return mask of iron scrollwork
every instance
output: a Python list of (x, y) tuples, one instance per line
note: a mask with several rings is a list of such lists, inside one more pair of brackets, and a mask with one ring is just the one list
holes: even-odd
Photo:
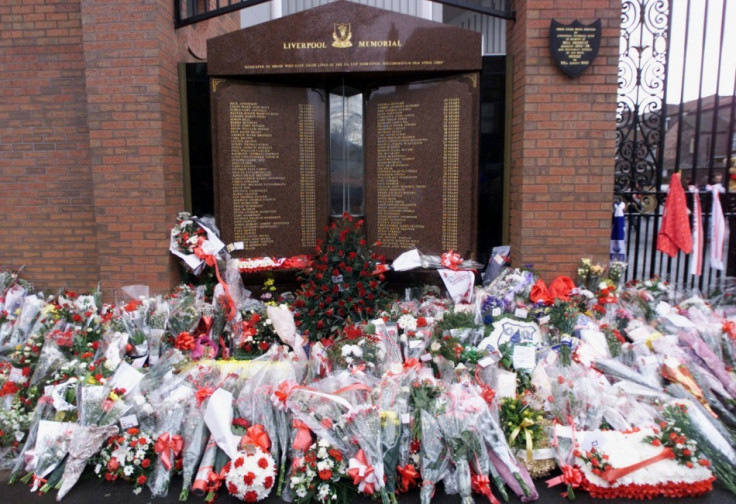
[(651, 212), (657, 207), (662, 174), (659, 164), (659, 150), (663, 131), (662, 114), (664, 103), (669, 2), (665, 0), (624, 0), (622, 7), (622, 13), (617, 114), (617, 144), (614, 187), (617, 198), (636, 205), (636, 211)]

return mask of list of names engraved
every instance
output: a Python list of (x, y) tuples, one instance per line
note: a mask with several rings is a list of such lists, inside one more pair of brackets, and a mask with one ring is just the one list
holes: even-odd
[(230, 133), (232, 168), (232, 190), (234, 241), (242, 241), (245, 252), (273, 244), (273, 237), (281, 227), (290, 225), (280, 213), (277, 198), (271, 193), (286, 186), (286, 177), (274, 175), (268, 167), (269, 163), (279, 159), (279, 153), (273, 144), (271, 129), (269, 123), (273, 124), (278, 118), (278, 113), (271, 111), (270, 107), (253, 102), (230, 102), (229, 107)]
[(418, 215), (416, 201), (419, 194), (428, 187), (419, 183), (419, 172), (417, 168), (415, 149), (426, 143), (429, 139), (412, 134), (416, 127), (415, 118), (419, 103), (394, 102), (378, 103), (377, 110), (377, 209), (377, 239), (386, 247), (407, 249), (416, 246), (418, 240), (415, 233), (423, 230), (425, 226)]
[(316, 189), (315, 172), (316, 166), (315, 143), (315, 127), (314, 106), (310, 104), (299, 104), (299, 158), (300, 180), (301, 224), (301, 244), (305, 247), (312, 247), (316, 245), (316, 206), (315, 199)]
[(458, 203), (460, 124), (460, 98), (449, 98), (444, 100), (443, 111), (443, 175), (442, 198), (442, 244), (443, 250), (458, 250)]

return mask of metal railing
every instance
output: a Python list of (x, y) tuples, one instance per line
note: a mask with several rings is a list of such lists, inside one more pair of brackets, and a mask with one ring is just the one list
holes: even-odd
[[(614, 190), (616, 200), (627, 203), (627, 279), (657, 276), (674, 283), (679, 290), (695, 289), (708, 293), (720, 288), (726, 276), (733, 276), (736, 271), (736, 245), (727, 249), (731, 252), (725, 271), (713, 269), (708, 258), (711, 244), (708, 235), (711, 219), (711, 195), (704, 186), (721, 179), (726, 192), (720, 196), (725, 216), (736, 234), (736, 184), (736, 172), (730, 189), (728, 162), (734, 155), (734, 119), (736, 108), (736, 75), (729, 88), (728, 79), (721, 79), (724, 69), (728, 68), (725, 39), (727, 0), (625, 0), (623, 4), (620, 48), (616, 167)], [(700, 188), (704, 239), (703, 248), (704, 265), (701, 275), (690, 275), (691, 256), (681, 253), (672, 259), (655, 249), (670, 177), (675, 172), (680, 172), (683, 184)], [(716, 78), (715, 91), (704, 97), (704, 80), (710, 76)], [(679, 91), (679, 96), (669, 96), (674, 105), (667, 105), (669, 84)], [(692, 194), (687, 193), (688, 207), (692, 208)], [(700, 16), (694, 15), (693, 9), (703, 9)], [(692, 98), (693, 89), (697, 89), (696, 97)], [(673, 35), (673, 24), (678, 25)]]

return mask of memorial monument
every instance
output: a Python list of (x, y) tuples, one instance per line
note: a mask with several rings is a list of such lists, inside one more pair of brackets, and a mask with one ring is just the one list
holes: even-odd
[(479, 80), (481, 65), (481, 37), (478, 33), (349, 2), (335, 2), (207, 41), (211, 87), (216, 215), (223, 237), (237, 257), (285, 257), (311, 252), (330, 220), (348, 213), (364, 218), (368, 242), (381, 241), (377, 251), (391, 259), (412, 248), (435, 254), (452, 249), (469, 258), (475, 258), (476, 246)]

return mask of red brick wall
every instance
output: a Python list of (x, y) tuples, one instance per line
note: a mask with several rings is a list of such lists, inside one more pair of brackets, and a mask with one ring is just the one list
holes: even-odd
[(80, 6), (78, 0), (24, 0), (0, 3), (0, 71), (3, 81), (0, 94), (0, 269), (15, 269), (25, 264), (24, 276), (46, 289), (57, 289), (63, 286), (90, 289), (98, 282), (96, 234), (90, 160)]
[[(530, 264), (548, 281), (561, 274), (572, 275), (581, 257), (591, 257), (602, 264), (608, 261), (612, 207), (616, 125), (615, 121), (621, 0), (517, 0), (511, 3), (518, 18), (508, 24), (507, 52), (512, 64), (511, 154), (509, 228), (513, 264), (520, 266)], [(554, 64), (549, 47), (549, 26), (553, 18), (565, 25), (577, 19), (586, 25), (601, 17), (602, 35), (600, 50), (592, 65), (578, 78), (570, 78)]]
[[(64, 287), (87, 290), (101, 282), (107, 298), (112, 299), (122, 285), (146, 283), (157, 293), (166, 290), (177, 280), (176, 265), (168, 252), (168, 233), (177, 213), (183, 209), (183, 196), (179, 97), (177, 63), (194, 58), (183, 48), (188, 35), (174, 32), (172, 1), (141, 2), (137, 0), (26, 0), (0, 7), (0, 66), (5, 84), (0, 90), (0, 185), (4, 194), (0, 201), (0, 268), (15, 268), (26, 263), (26, 277), (44, 291)], [(205, 30), (209, 36), (237, 29), (237, 13), (210, 23)]]

